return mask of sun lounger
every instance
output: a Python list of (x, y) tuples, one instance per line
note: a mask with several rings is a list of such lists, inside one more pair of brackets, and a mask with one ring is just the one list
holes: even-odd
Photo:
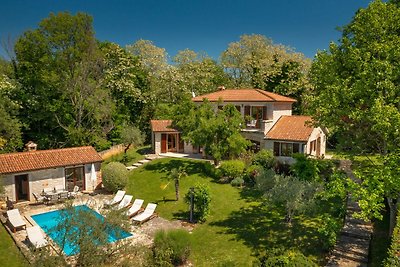
[(26, 223), (25, 222), (21, 216), (18, 209), (15, 209), (7, 211), (8, 220), (12, 226), (13, 228), (13, 232), (16, 232), (16, 228), (21, 227), (26, 227)]
[(132, 217), (138, 213), (140, 211), (143, 204), (144, 200), (140, 199), (135, 199), (134, 203), (133, 204), (130, 208), (126, 213), (128, 217)]
[(157, 204), (152, 203), (148, 203), (144, 211), (141, 213), (133, 217), (133, 221), (140, 224), (157, 216), (155, 213), (155, 210), (157, 206)]
[(32, 194), (34, 197), (36, 201), (36, 203), (43, 203), (46, 199), (46, 197), (45, 196), (41, 196), (35, 193), (32, 193)]
[(33, 246), (36, 249), (44, 247), (48, 245), (48, 241), (46, 239), (44, 234), (38, 225), (32, 227), (30, 227), (26, 229), (27, 233), (27, 236), (30, 242)]
[(125, 191), (119, 190), (111, 201), (105, 201), (104, 204), (106, 206), (111, 206), (116, 204), (120, 202), (123, 198), (125, 194)]
[(118, 205), (116, 209), (119, 210), (125, 208), (129, 206), (133, 197), (132, 195), (125, 195), (122, 200)]

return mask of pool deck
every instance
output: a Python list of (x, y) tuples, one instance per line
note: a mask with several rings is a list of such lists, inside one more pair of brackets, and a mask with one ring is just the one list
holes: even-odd
[[(152, 243), (154, 234), (157, 230), (164, 229), (169, 229), (184, 228), (190, 231), (193, 229), (189, 226), (183, 226), (182, 221), (169, 221), (160, 217), (157, 217), (139, 226), (131, 224), (130, 232), (134, 235), (132, 237), (120, 240), (121, 241), (139, 245), (150, 246)], [(63, 203), (51, 205), (38, 204), (34, 202), (24, 202), (15, 204), (13, 208), (17, 208), (26, 223), (26, 227), (37, 225), (31, 217), (31, 215), (57, 210), (63, 208)], [(31, 247), (27, 238), (26, 230), (19, 227), (15, 233), (14, 233), (6, 218), (6, 211), (1, 209), (0, 219), (18, 247), (30, 263), (33, 255), (31, 252)], [(103, 206), (104, 201), (112, 199), (113, 195), (109, 194), (98, 194), (94, 196), (87, 194), (79, 194), (73, 201), (73, 205), (86, 205), (100, 213)], [(50, 239), (50, 253), (57, 253), (59, 250), (58, 246)]]

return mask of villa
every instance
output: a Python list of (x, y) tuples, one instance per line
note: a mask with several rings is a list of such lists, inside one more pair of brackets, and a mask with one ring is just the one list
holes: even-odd
[(36, 144), (28, 143), (30, 149), (26, 152), (21, 152), (5, 154), (0, 154), (0, 178), (5, 189), (5, 195), (12, 201), (18, 202), (23, 201), (30, 201), (34, 200), (33, 193), (40, 195), (45, 189), (61, 188), (67, 191), (73, 191), (74, 187), (78, 186), (80, 190), (84, 190), (91, 191), (98, 187), (102, 182), (100, 170), (102, 159), (93, 147), (89, 146), (46, 150), (36, 150)]
[[(246, 122), (245, 128), (241, 130), (244, 137), (252, 142), (254, 151), (265, 149), (273, 150), (275, 156), (282, 160), (290, 160), (292, 153), (301, 153), (317, 157), (324, 157), (326, 144), (326, 130), (312, 125), (312, 118), (309, 116), (302, 116), (292, 115), (292, 105), (296, 100), (288, 97), (258, 89), (226, 89), (221, 86), (219, 91), (191, 98), (193, 102), (200, 104), (206, 99), (215, 105), (215, 109), (221, 109), (224, 105), (231, 104), (241, 113)], [(181, 134), (175, 129), (171, 128), (172, 120), (151, 120), (152, 138), (152, 147), (155, 154), (171, 152), (192, 154), (201, 152), (201, 148), (184, 142), (181, 138)]]

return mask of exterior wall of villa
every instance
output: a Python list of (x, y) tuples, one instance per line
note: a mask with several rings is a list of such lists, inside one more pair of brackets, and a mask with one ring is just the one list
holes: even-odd
[(29, 200), (31, 201), (35, 200), (32, 193), (40, 194), (44, 188), (53, 188), (57, 185), (65, 185), (65, 181), (64, 168), (60, 166), (59, 168), (40, 170), (28, 172), (8, 174), (3, 175), (3, 180), (5, 189), (6, 197), (7, 195), (11, 201), (16, 201), (15, 180), (15, 175), (22, 175), (27, 174), (29, 183)]
[[(319, 126), (318, 128), (314, 128), (313, 132), (311, 134), (309, 139), (307, 143), (307, 154), (317, 157), (324, 157), (326, 152), (326, 136), (322, 129)], [(315, 142), (315, 145), (312, 144), (312, 142)], [(319, 152), (317, 147), (318, 145), (319, 147)], [(319, 146), (318, 144), (318, 142), (320, 142)]]
[(273, 114), (271, 119), (272, 119), (274, 123), (282, 116), (285, 115), (291, 116), (292, 114), (292, 104), (290, 103), (274, 103), (272, 108)]
[[(11, 201), (16, 201), (16, 197), (15, 176), (19, 175), (23, 175), (27, 174), (29, 183), (29, 200), (34, 201), (35, 199), (33, 193), (40, 195), (42, 193), (43, 189), (48, 188), (52, 189), (57, 186), (62, 186), (65, 188), (65, 167), (59, 167), (57, 168), (47, 169), (27, 172), (8, 174), (2, 175), (2, 179), (5, 190), (5, 194)], [(101, 169), (101, 163), (94, 163), (96, 172), (96, 180), (91, 180), (91, 164), (84, 165), (85, 177), (85, 185), (87, 191), (91, 191), (95, 189), (102, 183), (100, 167)]]

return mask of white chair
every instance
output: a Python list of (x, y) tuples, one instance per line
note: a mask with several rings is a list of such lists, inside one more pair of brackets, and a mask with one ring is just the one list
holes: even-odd
[(48, 199), (44, 196), (41, 196), (35, 193), (32, 193), (32, 194), (34, 197), (36, 201), (36, 203), (42, 203)]
[(120, 202), (123, 198), (125, 194), (125, 191), (119, 190), (116, 194), (113, 199), (109, 201), (105, 201), (104, 204), (106, 206), (111, 206), (116, 204)]
[(79, 186), (74, 186), (73, 190), (72, 192), (68, 192), (68, 198), (75, 198), (79, 191)]
[(7, 211), (8, 220), (12, 226), (13, 228), (13, 232), (15, 233), (17, 228), (20, 227), (25, 227), (26, 229), (26, 224), (21, 215), (20, 214), (18, 209), (13, 209)]
[(35, 249), (41, 248), (44, 247), (48, 245), (48, 241), (46, 239), (44, 234), (38, 225), (32, 227), (30, 227), (26, 229), (28, 239)]
[(125, 195), (122, 200), (118, 205), (116, 209), (119, 210), (120, 210), (129, 206), (133, 197), (132, 195)]
[(152, 203), (148, 203), (144, 211), (141, 213), (133, 217), (133, 221), (138, 223), (140, 224), (155, 217), (158, 214), (155, 214), (155, 210), (157, 206), (157, 204)]
[(133, 204), (130, 208), (126, 213), (129, 218), (134, 216), (135, 215), (140, 211), (142, 206), (144, 202), (144, 200), (140, 199), (135, 199), (135, 200)]

